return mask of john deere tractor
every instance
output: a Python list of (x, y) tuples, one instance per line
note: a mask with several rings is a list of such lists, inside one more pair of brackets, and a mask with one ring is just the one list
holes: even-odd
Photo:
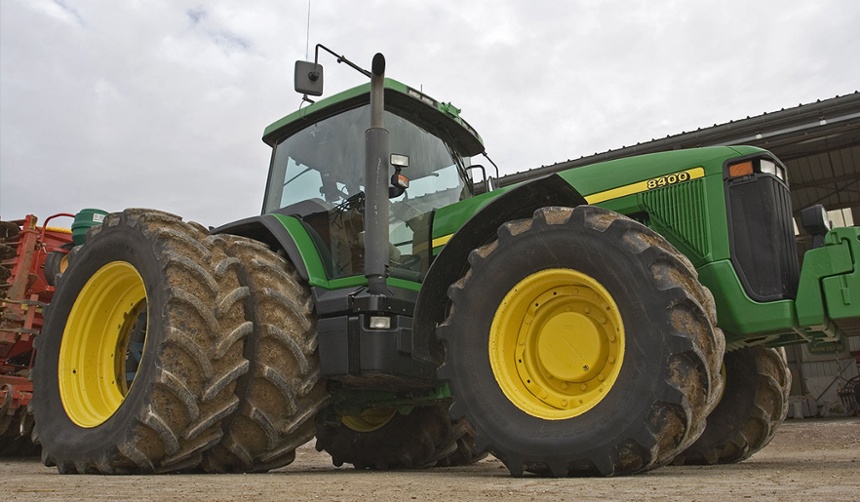
[[(66, 473), (260, 472), (290, 464), (298, 447), (314, 437), (337, 465), (386, 469), (469, 464), (489, 452), (501, 459), (514, 476), (630, 475), (670, 463), (722, 463), (740, 461), (767, 444), (786, 412), (790, 380), (781, 346), (860, 334), (859, 228), (827, 230), (814, 208), (804, 216), (820, 225), (819, 246), (806, 254), (801, 271), (796, 254), (785, 165), (765, 150), (743, 146), (674, 151), (592, 165), (493, 190), (489, 169), (470, 160), (485, 152), (481, 138), (453, 106), (384, 76), (385, 60), (378, 53), (369, 72), (339, 55), (338, 59), (370, 77), (370, 83), (309, 104), (267, 127), (262, 138), (273, 149), (262, 213), (212, 230), (160, 211), (133, 209), (108, 215), (71, 254), (38, 341), (33, 408), (44, 462)], [(323, 70), (317, 59), (296, 64), (296, 87), (305, 97), (322, 95)]]

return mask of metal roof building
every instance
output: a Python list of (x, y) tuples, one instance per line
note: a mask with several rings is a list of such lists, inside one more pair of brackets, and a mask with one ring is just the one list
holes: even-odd
[(860, 91), (850, 94), (831, 98), (729, 122), (613, 150), (501, 177), (498, 181), (503, 186), (539, 176), (594, 163), (642, 154), (678, 149), (720, 145), (752, 145), (770, 150), (787, 165), (794, 212), (798, 214), (801, 209), (820, 202), (829, 210), (852, 208), (855, 221), (860, 221)]

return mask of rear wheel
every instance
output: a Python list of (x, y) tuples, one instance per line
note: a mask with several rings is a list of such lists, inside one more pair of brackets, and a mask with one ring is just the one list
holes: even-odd
[(203, 469), (210, 472), (263, 472), (287, 465), (294, 460), (296, 448), (314, 437), (316, 414), (326, 405), (329, 398), (324, 381), (320, 380), (317, 347), (317, 320), (314, 301), (309, 286), (290, 263), (261, 243), (236, 236), (215, 236), (228, 251), (241, 270), (242, 280), (250, 292), (244, 302), (249, 323), (244, 352), (250, 363), (249, 371), (242, 377), (236, 390), (240, 400), (238, 411), (224, 426), (225, 433), (218, 445), (204, 455)]
[(36, 341), (37, 359), (33, 371), (34, 393), (32, 403), (36, 421), (34, 435), (41, 443), (44, 464), (57, 466), (60, 473), (148, 473), (193, 469), (200, 463), (202, 452), (216, 444), (222, 436), (221, 421), (239, 405), (234, 391), (238, 377), (248, 369), (242, 353), (242, 309), (235, 301), (244, 294), (234, 269), (224, 262), (227, 257), (213, 248), (212, 239), (203, 228), (166, 213), (143, 210), (128, 210), (107, 216), (102, 226), (90, 229), (86, 245), (72, 249), (69, 269), (58, 277), (59, 286), (46, 312), (45, 326)]
[(705, 431), (693, 445), (674, 459), (674, 465), (707, 465), (740, 462), (765, 447), (773, 438), (777, 429), (785, 419), (788, 408), (788, 400), (791, 384), (791, 375), (786, 363), (784, 348), (749, 347), (726, 353), (724, 363), (726, 379), (724, 392), (714, 411), (708, 416)]
[(468, 272), (449, 289), (450, 313), (438, 331), (446, 347), (446, 359), (438, 374), (450, 382), (454, 402), (450, 412), (454, 419), (466, 418), (476, 432), (478, 451), (487, 449), (502, 460), (514, 476), (526, 471), (549, 476), (632, 474), (666, 464), (700, 435), (719, 388), (718, 369), (725, 343), (716, 327), (711, 295), (699, 284), (692, 265), (659, 235), (640, 224), (615, 213), (592, 206), (574, 208), (542, 208), (531, 219), (511, 222), (500, 226), (497, 240), (471, 252)]
[(452, 423), (447, 412), (447, 405), (432, 405), (414, 408), (409, 414), (401, 414), (392, 408), (370, 408), (359, 415), (343, 417), (340, 423), (321, 425), (317, 431), (317, 450), (329, 452), (336, 467), (347, 463), (352, 464), (358, 469), (403, 469), (447, 466), (468, 465), (483, 457), (474, 453), (474, 438), (464, 419)]

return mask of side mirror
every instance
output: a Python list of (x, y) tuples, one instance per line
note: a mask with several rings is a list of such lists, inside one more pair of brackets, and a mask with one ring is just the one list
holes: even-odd
[(296, 92), (307, 95), (316, 96), (321, 96), (323, 93), (323, 69), (322, 65), (313, 62), (301, 61), (296, 61), (295, 66), (294, 86)]

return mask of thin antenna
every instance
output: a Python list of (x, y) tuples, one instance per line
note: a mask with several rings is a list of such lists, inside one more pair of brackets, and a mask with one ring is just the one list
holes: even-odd
[(308, 0), (308, 6), (307, 25), (306, 48), (306, 56), (305, 60), (308, 60), (309, 56), (309, 38), (310, 26), (311, 4), (311, 0)]

